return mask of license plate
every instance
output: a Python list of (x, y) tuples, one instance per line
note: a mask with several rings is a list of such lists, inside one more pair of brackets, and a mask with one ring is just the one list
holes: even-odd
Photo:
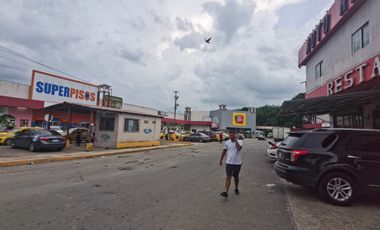
[(56, 139), (52, 140), (52, 142), (56, 143), (60, 141), (58, 140), (54, 140)]

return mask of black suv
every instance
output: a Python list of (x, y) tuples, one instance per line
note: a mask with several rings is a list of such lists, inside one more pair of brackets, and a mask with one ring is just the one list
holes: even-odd
[(326, 201), (333, 204), (345, 206), (352, 204), (361, 193), (366, 191), (380, 189), (380, 131), (375, 130), (353, 129), (319, 129), (311, 131), (292, 132), (281, 144), (278, 151), (278, 159), (274, 167), (277, 174), (281, 177), (293, 183), (308, 187), (317, 188), (322, 198)]

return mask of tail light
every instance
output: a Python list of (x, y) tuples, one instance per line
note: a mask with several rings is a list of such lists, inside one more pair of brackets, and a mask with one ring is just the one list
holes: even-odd
[(39, 140), (44, 141), (48, 141), (50, 139), (47, 137), (39, 137)]
[(292, 162), (296, 162), (300, 157), (308, 154), (310, 152), (306, 150), (293, 150), (291, 153), (291, 160)]
[(272, 146), (271, 144), (271, 149), (277, 149), (278, 147), (278, 146), (273, 144)]

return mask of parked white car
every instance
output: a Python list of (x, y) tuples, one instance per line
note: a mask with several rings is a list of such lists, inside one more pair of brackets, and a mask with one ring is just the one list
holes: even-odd
[(278, 158), (278, 147), (280, 146), (281, 142), (275, 142), (273, 143), (269, 141), (269, 143), (268, 141), (269, 146), (267, 150), (267, 157), (271, 160), (277, 160)]
[(66, 134), (66, 132), (62, 130), (60, 126), (50, 126), (50, 130), (53, 130), (59, 133), (60, 135), (65, 136)]

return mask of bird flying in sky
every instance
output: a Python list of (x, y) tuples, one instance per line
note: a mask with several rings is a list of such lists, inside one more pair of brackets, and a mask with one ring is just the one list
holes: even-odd
[(204, 39), (206, 43), (210, 43), (210, 40), (213, 38), (211, 37), (207, 39), (206, 38)]

